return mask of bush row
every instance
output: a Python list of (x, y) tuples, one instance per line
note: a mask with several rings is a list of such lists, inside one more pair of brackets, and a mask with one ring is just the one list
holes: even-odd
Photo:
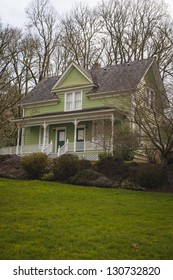
[(66, 182), (77, 185), (107, 187), (119, 187), (123, 188), (132, 189), (155, 188), (160, 187), (162, 180), (162, 174), (160, 166), (156, 165), (149, 164), (125, 163), (122, 158), (114, 157), (110, 156), (110, 155), (102, 157), (99, 161), (92, 165), (90, 161), (86, 160), (79, 160), (76, 155), (68, 154), (62, 156), (51, 160), (45, 154), (39, 153), (35, 153), (28, 156), (25, 156), (21, 159), (21, 163), (24, 169), (27, 173), (29, 179), (36, 179), (65, 181)]

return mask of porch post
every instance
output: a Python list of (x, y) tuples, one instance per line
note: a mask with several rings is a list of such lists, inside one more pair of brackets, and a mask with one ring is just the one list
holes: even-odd
[(77, 119), (75, 119), (74, 124), (74, 152), (76, 152), (76, 142), (77, 136), (76, 138), (77, 134), (77, 127), (78, 123)]
[(46, 145), (46, 131), (47, 125), (45, 121), (43, 125), (44, 130), (43, 135), (43, 149)]
[(19, 153), (19, 149), (20, 137), (20, 130), (22, 129), (18, 128), (17, 141), (16, 151), (16, 155), (20, 154)]
[(112, 114), (111, 120), (112, 126), (111, 139), (111, 147), (112, 153), (113, 155), (114, 147), (114, 114)]
[(23, 152), (24, 140), (25, 128), (22, 128), (22, 132), (21, 143), (21, 155)]

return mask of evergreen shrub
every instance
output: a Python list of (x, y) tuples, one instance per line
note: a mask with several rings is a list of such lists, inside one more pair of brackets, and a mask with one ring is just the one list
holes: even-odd
[(43, 175), (45, 172), (45, 171), (49, 164), (49, 160), (47, 155), (39, 152), (40, 153), (33, 153), (29, 155), (26, 155), (21, 158), (21, 164), (24, 170), (27, 172), (29, 180), (30, 179), (40, 179)]
[(53, 162), (53, 171), (55, 178), (55, 179), (62, 180), (66, 180), (70, 177), (75, 175), (79, 169), (79, 160), (77, 156), (72, 154), (65, 154), (59, 157), (54, 159)]

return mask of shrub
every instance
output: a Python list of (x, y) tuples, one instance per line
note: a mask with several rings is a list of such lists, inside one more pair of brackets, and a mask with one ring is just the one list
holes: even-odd
[(135, 152), (134, 154), (134, 149), (133, 151), (130, 147), (124, 148), (120, 148), (120, 147), (116, 149), (115, 149), (113, 153), (114, 157), (114, 158), (118, 159), (118, 158), (122, 159), (126, 161), (130, 161), (133, 160)]
[(41, 180), (46, 181), (54, 181), (55, 180), (54, 173), (50, 172), (49, 173), (45, 173), (41, 178)]
[(121, 187), (122, 189), (137, 190), (145, 190), (145, 188), (140, 186), (140, 185), (134, 182), (128, 181), (129, 180), (125, 180), (121, 183)]
[(156, 188), (161, 186), (162, 182), (162, 172), (161, 167), (156, 165), (150, 165), (152, 164), (144, 166), (143, 167), (141, 170), (139, 170), (137, 177), (137, 181), (142, 187), (149, 188)]
[(89, 169), (92, 168), (92, 165), (90, 161), (85, 159), (81, 159), (83, 160), (79, 160), (79, 169), (81, 170), (85, 169)]
[(46, 168), (49, 164), (48, 156), (46, 154), (42, 153), (31, 153), (33, 154), (23, 156), (21, 159), (21, 164), (25, 171), (27, 172), (29, 179), (40, 179), (43, 175), (45, 171)]
[(53, 162), (53, 171), (55, 178), (56, 179), (61, 180), (65, 180), (72, 176), (74, 176), (79, 169), (79, 160), (77, 156), (75, 155), (69, 154), (65, 154), (59, 157), (54, 159)]
[(121, 180), (121, 178), (125, 179), (128, 175), (128, 167), (125, 165), (123, 160), (119, 158), (109, 157), (111, 158), (105, 158), (97, 162), (94, 167), (96, 171), (101, 173), (105, 175), (107, 177), (113, 180), (113, 179), (117, 180)]
[(16, 155), (9, 155), (11, 156), (1, 157), (1, 161), (4, 157), (4, 159), (0, 164), (0, 177), (15, 179), (26, 179), (27, 177), (27, 175), (25, 171), (22, 167), (20, 160), (20, 157)]
[(111, 188), (113, 186), (113, 182), (111, 180), (104, 176), (102, 176), (100, 177), (94, 181), (93, 180), (93, 185), (96, 186), (106, 188)]
[(97, 172), (92, 169), (85, 169), (81, 170), (74, 176), (70, 178), (69, 177), (68, 183), (74, 184), (77, 185), (92, 186), (94, 181), (98, 179), (100, 177), (104, 175), (102, 174)]
[(160, 155), (159, 151), (154, 148), (150, 147), (146, 147), (145, 149), (145, 153), (147, 156), (147, 160), (148, 158), (149, 163), (154, 164), (160, 163), (161, 161)]
[(100, 161), (101, 160), (107, 158), (111, 158), (112, 156), (112, 154), (108, 152), (101, 152), (103, 153), (99, 153), (98, 157)]

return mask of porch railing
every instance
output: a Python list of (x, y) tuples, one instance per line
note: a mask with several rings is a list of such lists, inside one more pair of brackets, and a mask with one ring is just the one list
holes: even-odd
[(0, 148), (0, 155), (11, 155), (16, 154), (16, 146), (12, 146), (10, 147), (4, 147)]
[(42, 152), (48, 154), (50, 154), (52, 151), (52, 142), (51, 140), (50, 144), (45, 147), (42, 148)]
[(96, 145), (89, 141), (82, 142), (78, 142), (74, 143), (75, 142), (69, 142), (67, 139), (67, 141), (63, 146), (58, 148), (58, 156), (60, 156), (66, 153), (71, 152), (79, 152), (96, 151), (102, 151), (103, 149), (104, 148), (100, 145)]
[(0, 155), (12, 155), (16, 154), (19, 155), (24, 154), (28, 154), (36, 152), (42, 152), (48, 154), (52, 152), (52, 141), (50, 144), (45, 147), (42, 145), (32, 145), (18, 146), (4, 147), (0, 148)]
[[(71, 153), (78, 152), (87, 152), (92, 151), (99, 152), (103, 151), (103, 149), (102, 145), (96, 144), (89, 141), (79, 142), (73, 143), (75, 142), (69, 142), (67, 139), (67, 141), (63, 146), (58, 148), (57, 155), (59, 156), (69, 152)], [(40, 145), (32, 145), (18, 146), (6, 147), (0, 148), (0, 155), (10, 155), (17, 154), (19, 155), (24, 154), (28, 154), (36, 152), (42, 152), (48, 154), (52, 153), (52, 146), (53, 148), (52, 142), (46, 146)]]
[(69, 144), (68, 139), (67, 141), (62, 147), (58, 147), (58, 156), (60, 156), (68, 152), (69, 150)]

